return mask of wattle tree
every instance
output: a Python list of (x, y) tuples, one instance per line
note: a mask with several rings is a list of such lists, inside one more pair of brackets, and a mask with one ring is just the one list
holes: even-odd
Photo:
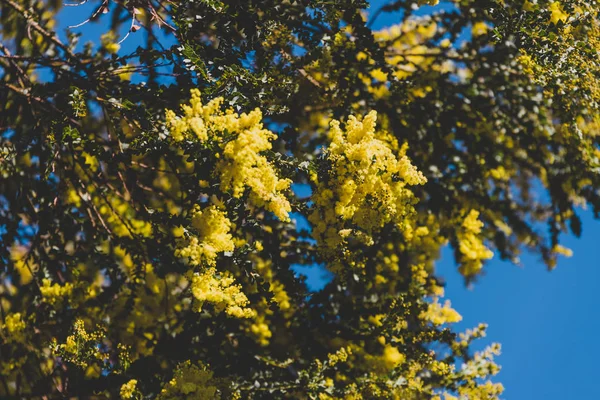
[[(471, 342), (485, 335), (485, 323), (461, 333), (452, 328), (462, 317), (453, 309), (435, 267), (442, 248), (450, 246), (466, 285), (476, 285), (492, 256), (518, 264), (521, 251), (538, 253), (550, 270), (571, 251), (560, 245), (561, 233), (582, 234), (578, 206), (600, 213), (600, 113), (600, 6), (591, 0), (518, 0), (392, 1), (373, 8), (365, 0), (194, 0), (92, 0), (74, 4), (55, 1), (0, 0), (0, 398), (318, 399), (497, 399), (504, 388), (492, 378), (500, 370), (494, 361), (500, 345), (473, 352)], [(298, 270), (325, 276), (322, 288), (310, 288)], [(103, 33), (97, 43), (79, 44), (80, 32), (94, 29)], [(64, 13), (79, 12), (83, 22), (67, 29), (59, 20)], [(378, 19), (390, 12), (398, 23), (376, 30)], [(131, 53), (120, 47), (133, 39), (141, 45)]]

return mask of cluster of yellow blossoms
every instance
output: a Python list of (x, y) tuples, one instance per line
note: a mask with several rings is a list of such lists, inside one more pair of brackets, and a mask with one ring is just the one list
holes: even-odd
[(462, 321), (462, 316), (455, 310), (450, 306), (450, 301), (446, 300), (446, 301), (443, 305), (439, 303), (439, 301), (436, 297), (435, 302), (429, 303), (427, 311), (423, 312), (420, 316), (421, 319), (427, 320), (431, 322), (435, 325), (440, 325), (448, 323), (454, 323)]
[(284, 221), (288, 221), (291, 206), (284, 193), (291, 185), (291, 180), (279, 178), (276, 170), (262, 153), (273, 148), (271, 143), (276, 137), (275, 133), (263, 128), (261, 111), (257, 109), (247, 114), (243, 112), (240, 116), (232, 110), (222, 111), (223, 98), (215, 98), (206, 105), (202, 104), (199, 90), (193, 88), (189, 105), (182, 105), (184, 116), (178, 116), (171, 110), (166, 111), (166, 125), (172, 139), (177, 143), (185, 140), (216, 144), (219, 149), (215, 154), (220, 159), (213, 173), (220, 178), (221, 189), (237, 198), (241, 197), (247, 189), (250, 191), (249, 202), (256, 207), (263, 207)]
[(133, 379), (126, 383), (121, 386), (120, 391), (120, 395), (122, 399), (133, 399), (136, 393), (137, 389), (137, 380)]
[(205, 367), (201, 368), (192, 364), (188, 361), (179, 365), (175, 372), (173, 377), (162, 390), (158, 397), (159, 400), (178, 399), (214, 400), (221, 398), (217, 387), (213, 381), (213, 373)]
[(83, 320), (79, 319), (75, 321), (72, 334), (67, 337), (65, 343), (59, 344), (54, 340), (51, 346), (55, 355), (62, 357), (64, 360), (77, 365), (85, 369), (99, 362), (102, 363), (108, 358), (108, 355), (101, 353), (99, 346), (104, 337), (101, 331), (96, 331), (90, 332), (86, 331)]
[(70, 296), (73, 290), (73, 284), (67, 283), (61, 286), (57, 283), (52, 284), (52, 280), (44, 278), (42, 281), (42, 286), (40, 286), (40, 291), (42, 296), (42, 300), (52, 305), (60, 304), (64, 298)]
[(192, 293), (196, 301), (196, 309), (200, 310), (205, 302), (211, 303), (217, 312), (225, 311), (228, 315), (239, 318), (250, 318), (256, 315), (254, 310), (244, 307), (249, 304), (248, 298), (241, 290), (241, 286), (234, 284), (234, 278), (225, 272), (219, 276), (214, 268), (208, 268), (204, 272), (195, 274), (192, 279), (191, 286)]
[(227, 217), (225, 213), (213, 205), (202, 209), (197, 204), (191, 212), (191, 225), (197, 232), (198, 236), (190, 234), (185, 238), (180, 240), (181, 246), (176, 249), (175, 256), (188, 259), (190, 264), (194, 266), (198, 266), (203, 264), (210, 265), (215, 265), (216, 260), (218, 253), (234, 251), (235, 247), (230, 231), (232, 226), (231, 222)]
[[(257, 109), (249, 113), (236, 114), (231, 108), (223, 112), (223, 98), (215, 98), (203, 106), (199, 89), (192, 89), (189, 104), (182, 105), (182, 116), (170, 110), (166, 110), (166, 127), (171, 138), (176, 144), (183, 141), (198, 142), (211, 149), (216, 159), (215, 167), (211, 172), (213, 177), (218, 179), (220, 190), (236, 198), (248, 195), (247, 200), (251, 206), (269, 211), (282, 221), (290, 221), (291, 206), (285, 195), (291, 184), (291, 180), (279, 177), (278, 172), (265, 155), (271, 148), (276, 135), (263, 127), (261, 111)], [(235, 227), (219, 207), (222, 203), (213, 195), (213, 205), (203, 208), (196, 204), (191, 213), (191, 225), (193, 232), (180, 228), (177, 233), (178, 241), (175, 256), (186, 259), (192, 266), (210, 267), (191, 276), (191, 290), (199, 310), (205, 302), (213, 304), (217, 312), (225, 311), (228, 315), (240, 318), (256, 317), (256, 311), (246, 307), (249, 302), (240, 285), (234, 284), (234, 278), (226, 273), (219, 273), (215, 268), (218, 255), (224, 252), (232, 252), (236, 246), (236, 241), (231, 232)], [(210, 183), (202, 180), (201, 187), (207, 187)], [(280, 299), (285, 306), (285, 298)]]
[(329, 136), (331, 141), (326, 153), (327, 160), (331, 163), (331, 172), (317, 184), (317, 189), (313, 197), (315, 207), (308, 219), (313, 225), (313, 235), (320, 245), (324, 246), (325, 253), (333, 251), (350, 236), (369, 244), (373, 233), (381, 229), (387, 223), (393, 223), (402, 231), (408, 226), (409, 216), (413, 214), (416, 200), (412, 191), (406, 186), (424, 184), (427, 180), (411, 163), (405, 153), (407, 147), (403, 147), (395, 154), (393, 145), (378, 138), (375, 131), (377, 115), (373, 110), (360, 121), (351, 115), (348, 120), (345, 131), (341, 129), (339, 121), (332, 121)]
[(332, 353), (328, 354), (328, 359), (330, 367), (331, 366), (333, 366), (340, 362), (346, 362), (348, 358), (348, 356), (352, 354), (352, 350), (351, 347), (343, 347), (334, 353)]
[[(385, 43), (388, 48), (388, 55), (386, 60), (390, 66), (394, 68), (393, 75), (398, 79), (405, 79), (420, 69), (428, 69), (437, 60), (431, 55), (440, 54), (440, 49), (426, 46), (425, 43), (433, 37), (437, 30), (437, 25), (433, 22), (428, 21), (424, 19), (413, 19), (408, 20), (401, 24), (394, 25), (388, 28), (375, 33), (375, 38), (380, 42)], [(441, 47), (446, 47), (450, 44), (444, 42)]]
[(26, 326), (25, 322), (22, 319), (21, 313), (15, 313), (6, 315), (5, 320), (3, 324), (0, 323), (1, 332), (3, 337), (7, 342), (17, 342), (21, 341), (22, 333), (25, 330)]
[(485, 246), (480, 236), (481, 230), (483, 223), (478, 219), (479, 212), (472, 209), (463, 221), (461, 226), (457, 233), (457, 237), (459, 244), (459, 251), (461, 255), (461, 263), (460, 270), (463, 275), (467, 277), (476, 275), (481, 269), (483, 265), (483, 260), (489, 259), (493, 257), (493, 252)]
[(220, 175), (221, 183), (223, 190), (232, 192), (235, 197), (241, 197), (246, 189), (250, 189), (249, 201), (257, 207), (263, 207), (274, 214), (283, 221), (289, 221), (289, 214), (291, 207), (283, 192), (289, 188), (292, 182), (288, 179), (280, 179), (275, 170), (266, 157), (260, 154), (272, 148), (271, 141), (275, 139), (276, 135), (270, 131), (262, 128), (261, 120), (262, 116), (260, 110), (256, 109), (248, 114), (243, 114), (236, 120), (239, 133), (235, 139), (227, 142), (223, 148), (223, 159), (217, 163), (217, 170)]

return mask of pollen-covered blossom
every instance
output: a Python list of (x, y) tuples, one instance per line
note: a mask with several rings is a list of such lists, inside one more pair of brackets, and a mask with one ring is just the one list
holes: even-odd
[(387, 368), (391, 370), (400, 364), (404, 363), (406, 358), (404, 354), (400, 353), (400, 351), (396, 347), (389, 344), (384, 347), (382, 356), (382, 360)]
[(42, 300), (52, 305), (59, 303), (66, 297), (70, 296), (73, 290), (73, 286), (70, 282), (62, 286), (57, 283), (52, 284), (51, 280), (46, 278), (42, 280), (42, 286), (40, 286), (40, 291), (42, 295)]
[(317, 241), (327, 249), (334, 249), (350, 235), (368, 244), (372, 233), (381, 229), (388, 223), (393, 223), (402, 231), (407, 225), (408, 217), (414, 213), (414, 204), (416, 200), (408, 185), (424, 184), (427, 180), (411, 163), (405, 153), (407, 147), (402, 147), (397, 155), (392, 149), (392, 145), (376, 136), (376, 112), (371, 112), (361, 121), (351, 115), (348, 120), (345, 131), (341, 129), (339, 121), (331, 122), (330, 137), (331, 142), (326, 152), (326, 158), (331, 164), (331, 173), (317, 184), (317, 190), (313, 197), (315, 208), (308, 218), (313, 225), (313, 235)]
[(291, 210), (290, 203), (281, 192), (289, 188), (292, 180), (279, 178), (276, 171), (265, 156), (260, 154), (272, 148), (271, 141), (277, 137), (274, 133), (262, 128), (260, 121), (263, 114), (257, 109), (247, 115), (243, 113), (239, 120), (239, 133), (235, 139), (224, 145), (223, 152), (223, 158), (217, 165), (217, 171), (220, 176), (222, 188), (226, 191), (230, 192), (236, 197), (241, 197), (246, 189), (250, 189), (250, 202), (256, 206), (264, 208), (272, 212), (281, 220), (288, 221)]
[(348, 360), (348, 356), (352, 354), (352, 350), (351, 347), (343, 347), (334, 353), (332, 353), (328, 354), (328, 359), (330, 366), (333, 366), (340, 362), (345, 362)]
[(266, 346), (269, 345), (272, 334), (267, 321), (265, 313), (261, 313), (256, 316), (254, 320), (250, 325), (248, 329), (249, 332), (256, 341), (256, 342), (262, 346)]
[(218, 274), (214, 268), (209, 268), (201, 273), (197, 273), (192, 277), (191, 288), (192, 294), (196, 301), (196, 309), (200, 310), (205, 302), (211, 303), (217, 312), (225, 311), (228, 315), (239, 318), (250, 318), (255, 315), (255, 311), (249, 308), (244, 308), (249, 304), (249, 300), (241, 290), (241, 286), (234, 283), (235, 279), (230, 275), (226, 273)]
[(239, 198), (249, 189), (249, 202), (256, 207), (261, 207), (273, 213), (281, 220), (288, 221), (291, 206), (284, 193), (291, 186), (292, 180), (280, 178), (275, 168), (263, 154), (272, 148), (271, 142), (278, 136), (263, 127), (261, 110), (256, 109), (248, 113), (237, 114), (232, 110), (222, 111), (223, 98), (215, 98), (206, 105), (202, 105), (199, 89), (192, 89), (190, 105), (182, 105), (183, 117), (170, 110), (166, 111), (166, 125), (173, 140), (179, 142), (184, 140), (215, 143), (220, 150), (216, 150), (219, 160), (213, 173), (220, 178), (222, 190)]
[(196, 231), (198, 235), (190, 235), (190, 237), (182, 240), (183, 246), (176, 249), (175, 256), (189, 259), (190, 264), (196, 266), (200, 265), (204, 263), (208, 265), (214, 265), (219, 252), (233, 251), (235, 247), (230, 230), (232, 225), (225, 213), (213, 205), (202, 210), (197, 204), (192, 211), (191, 225)]
[[(482, 351), (476, 352), (472, 358), (461, 366), (460, 374), (473, 379), (478, 379), (495, 375), (500, 371), (500, 367), (494, 362), (494, 357), (500, 354), (501, 346), (497, 343), (493, 343)], [(492, 382), (488, 380), (477, 385), (469, 385), (459, 386), (458, 393), (461, 399), (465, 398), (470, 399), (490, 399), (497, 398), (502, 393), (504, 389), (502, 384)]]
[(4, 323), (0, 323), (0, 327), (5, 331), (5, 338), (7, 342), (18, 342), (22, 341), (23, 336), (22, 334), (26, 327), (26, 325), (22, 318), (21, 313), (14, 313), (6, 315)]
[(462, 274), (467, 277), (477, 274), (481, 269), (483, 265), (483, 260), (489, 259), (493, 257), (493, 252), (485, 246), (480, 236), (481, 230), (483, 224), (478, 218), (480, 213), (475, 210), (471, 210), (463, 222), (457, 233), (457, 237), (459, 244), (460, 259), (461, 265), (460, 269)]
[(133, 379), (126, 383), (121, 386), (120, 391), (120, 395), (122, 399), (130, 399), (134, 398), (134, 395), (136, 391), (137, 380)]
[(555, 1), (551, 3), (550, 4), (548, 8), (551, 12), (551, 17), (550, 19), (553, 24), (557, 24), (560, 22), (565, 22), (568, 20), (569, 16), (568, 14), (564, 12), (562, 5), (560, 1)]
[(102, 363), (107, 360), (108, 355), (101, 352), (100, 342), (103, 340), (103, 333), (98, 330), (91, 332), (86, 331), (83, 320), (79, 319), (75, 321), (71, 335), (67, 336), (65, 343), (59, 344), (53, 339), (52, 347), (54, 354), (63, 358), (64, 360), (77, 365), (83, 369), (98, 363)]
[(462, 316), (455, 310), (451, 306), (450, 302), (447, 300), (443, 305), (439, 303), (439, 301), (436, 297), (435, 301), (429, 304), (427, 311), (421, 313), (420, 318), (427, 320), (431, 322), (435, 325), (441, 325), (443, 324), (460, 322), (462, 320)]
[(570, 249), (561, 245), (558, 244), (554, 246), (552, 250), (554, 253), (562, 255), (566, 257), (572, 257), (573, 255), (573, 251)]

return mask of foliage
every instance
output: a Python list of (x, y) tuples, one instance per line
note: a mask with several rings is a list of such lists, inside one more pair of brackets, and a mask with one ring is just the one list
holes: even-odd
[[(89, 21), (65, 33), (53, 31), (62, 5), (56, 1), (0, 0), (0, 103), (0, 397), (220, 398), (363, 399), (495, 399), (503, 388), (493, 381), (498, 344), (476, 352), (470, 344), (485, 335), (485, 324), (459, 334), (451, 325), (462, 319), (446, 298), (434, 265), (443, 246), (450, 245), (467, 284), (475, 283), (492, 255), (518, 263), (521, 250), (539, 253), (549, 268), (570, 251), (559, 244), (562, 232), (582, 233), (577, 207), (588, 206), (600, 214), (599, 87), (600, 24), (597, 1), (455, 0), (435, 9), (436, 1), (392, 1), (375, 10), (362, 0), (233, 1), (229, 0), (95, 2)], [(329, 271), (331, 279), (321, 291), (310, 291), (295, 266)], [(97, 22), (106, 28), (98, 44), (79, 45), (77, 32)], [(145, 44), (128, 55), (120, 46), (142, 30)], [(384, 13), (394, 13), (399, 23), (383, 29), (372, 29)]]

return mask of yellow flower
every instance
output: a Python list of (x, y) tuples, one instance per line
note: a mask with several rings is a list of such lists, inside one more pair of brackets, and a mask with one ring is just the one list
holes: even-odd
[(387, 81), (388, 74), (384, 72), (379, 68), (372, 70), (371, 73), (370, 72), (372, 78), (377, 80), (381, 82), (383, 82)]
[(137, 389), (136, 386), (137, 384), (137, 380), (133, 379), (122, 385), (120, 391), (120, 395), (122, 399), (130, 399), (134, 398), (134, 395)]
[(196, 309), (200, 310), (205, 302), (211, 303), (217, 312), (225, 311), (228, 315), (239, 318), (250, 318), (255, 316), (255, 311), (249, 308), (245, 308), (249, 301), (245, 294), (241, 290), (241, 286), (234, 283), (235, 279), (226, 273), (220, 274), (213, 268), (208, 268), (204, 272), (194, 274), (191, 284), (192, 295), (197, 300)]
[[(417, 185), (425, 183), (426, 179), (411, 163), (406, 154), (406, 145), (396, 152), (397, 143), (387, 141), (388, 137), (385, 133), (375, 133), (377, 113), (373, 111), (364, 117), (362, 121), (352, 116), (348, 118), (345, 131), (341, 129), (339, 121), (332, 121), (329, 134), (330, 143), (325, 153), (331, 165), (331, 174), (324, 180), (328, 183), (318, 183), (313, 198), (315, 206), (308, 219), (313, 225), (313, 236), (320, 245), (325, 255), (331, 255), (339, 250), (339, 245), (351, 238), (361, 241), (368, 245), (372, 242), (371, 235), (382, 228), (388, 223), (393, 223), (403, 231), (408, 221), (408, 217), (414, 213), (413, 205), (416, 201), (408, 185)], [(347, 224), (353, 228), (347, 228)]]
[(200, 265), (204, 263), (208, 265), (215, 265), (218, 253), (234, 251), (235, 247), (231, 233), (230, 235), (231, 223), (225, 213), (213, 205), (202, 210), (197, 204), (192, 211), (191, 225), (198, 232), (198, 236), (190, 234), (188, 238), (178, 240), (180, 245), (175, 251), (175, 256), (183, 258), (187, 258), (190, 264), (196, 266)]
[(573, 253), (573, 251), (572, 250), (561, 245), (558, 245), (558, 244), (553, 247), (552, 251), (557, 254), (560, 254), (567, 257), (572, 257)]
[(257, 316), (255, 322), (252, 323), (249, 328), (249, 331), (260, 346), (268, 346), (271, 336), (272, 338), (272, 333), (267, 323), (266, 322), (265, 315), (262, 314)]
[(25, 338), (22, 332), (25, 330), (26, 326), (25, 322), (22, 319), (22, 313), (14, 313), (6, 315), (4, 323), (0, 325), (1, 328), (6, 331), (6, 341), (10, 343), (11, 342), (22, 342)]
[(42, 281), (42, 286), (40, 287), (40, 291), (42, 295), (42, 301), (46, 302), (52, 305), (62, 302), (63, 299), (71, 295), (73, 288), (73, 284), (67, 283), (62, 286), (57, 283), (52, 284), (52, 280), (45, 278)]
[(351, 347), (343, 347), (339, 349), (339, 350), (332, 354), (328, 354), (328, 359), (331, 367), (332, 366), (333, 366), (340, 362), (345, 362), (349, 359), (348, 358), (352, 353)]
[(551, 12), (551, 19), (550, 19), (553, 24), (557, 24), (560, 21), (565, 22), (569, 19), (569, 15), (565, 13), (560, 2), (558, 1), (554, 1), (556, 2), (551, 3), (548, 8)]
[(462, 316), (458, 312), (452, 308), (450, 303), (448, 300), (442, 305), (438, 302), (438, 298), (434, 302), (429, 304), (426, 312), (421, 313), (420, 318), (427, 320), (431, 322), (435, 325), (440, 325), (448, 323), (454, 323), (462, 321)]
[(480, 21), (472, 25), (472, 34), (474, 37), (477, 36), (481, 36), (486, 34), (489, 28), (485, 22)]
[(388, 344), (384, 348), (382, 358), (386, 368), (390, 370), (401, 364), (405, 362), (406, 358), (405, 354), (400, 353), (398, 349), (394, 346)]
[(478, 218), (480, 213), (475, 210), (471, 210), (463, 222), (457, 233), (461, 263), (460, 271), (465, 276), (472, 276), (478, 274), (483, 265), (483, 260), (489, 259), (493, 257), (493, 252), (484, 245), (480, 235), (483, 224)]
[(116, 54), (119, 50), (120, 49), (120, 45), (116, 43), (115, 44), (116, 37), (114, 33), (115, 32), (109, 31), (101, 36), (101, 43), (108, 53), (112, 54)]
[[(213, 173), (220, 178), (221, 190), (239, 198), (249, 189), (248, 201), (256, 207), (261, 207), (273, 213), (283, 221), (289, 221), (291, 206), (284, 193), (291, 186), (292, 180), (280, 178), (276, 170), (263, 153), (272, 149), (272, 142), (277, 136), (262, 126), (262, 113), (257, 108), (249, 113), (238, 114), (230, 110), (224, 112), (221, 108), (224, 98), (215, 98), (204, 106), (201, 101), (200, 91), (192, 88), (190, 103), (182, 105), (183, 115), (178, 115), (170, 110), (165, 111), (166, 125), (172, 139), (177, 143), (184, 140), (216, 143), (220, 149), (215, 155), (219, 160)], [(200, 182), (202, 188), (205, 184)]]

